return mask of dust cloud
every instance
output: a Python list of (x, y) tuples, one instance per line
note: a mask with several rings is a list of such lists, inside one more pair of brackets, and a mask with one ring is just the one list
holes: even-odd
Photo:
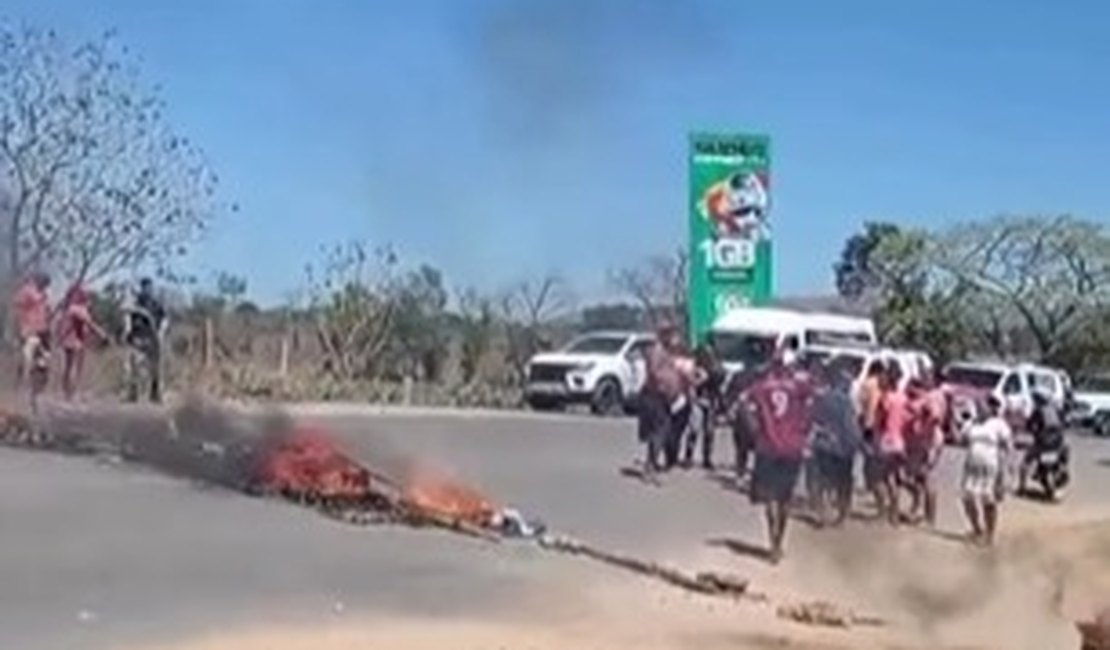
[(1110, 591), (1110, 522), (1082, 528), (1057, 529), (1050, 526), (1004, 536), (995, 550), (974, 548), (946, 536), (910, 535), (872, 529), (836, 531), (808, 549), (795, 570), (799, 584), (831, 590), (838, 598), (874, 604), (892, 620), (905, 625), (911, 636), (938, 647), (969, 643), (970, 647), (1027, 650), (1080, 647), (1074, 621), (1091, 618)]

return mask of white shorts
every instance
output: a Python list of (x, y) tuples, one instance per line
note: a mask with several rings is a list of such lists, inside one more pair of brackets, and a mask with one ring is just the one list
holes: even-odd
[(1002, 486), (1000, 465), (996, 462), (985, 462), (980, 459), (970, 459), (965, 463), (962, 482), (962, 489), (964, 496), (989, 503), (994, 503), (1002, 500)]

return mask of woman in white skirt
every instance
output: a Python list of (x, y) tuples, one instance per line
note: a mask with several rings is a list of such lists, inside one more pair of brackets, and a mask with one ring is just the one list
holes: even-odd
[(978, 414), (977, 421), (968, 428), (966, 435), (967, 451), (963, 473), (962, 487), (964, 508), (972, 530), (972, 540), (977, 543), (993, 544), (998, 517), (998, 507), (1004, 495), (1006, 470), (1013, 444), (1012, 431), (1001, 415), (1002, 406), (997, 397), (990, 395), (987, 400), (987, 410)]

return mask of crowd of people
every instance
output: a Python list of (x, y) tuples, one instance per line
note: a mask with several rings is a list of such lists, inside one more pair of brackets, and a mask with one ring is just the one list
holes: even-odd
[[(37, 411), (39, 398), (48, 388), (54, 344), (58, 344), (62, 353), (62, 391), (65, 399), (73, 399), (78, 393), (83, 375), (86, 353), (95, 343), (106, 344), (117, 339), (108, 333), (92, 315), (91, 295), (81, 283), (71, 285), (56, 304), (50, 304), (51, 276), (44, 272), (34, 272), (16, 289), (11, 306), (18, 346), (15, 380), (18, 391), (27, 383), (31, 409)], [(117, 340), (127, 346), (127, 378), (129, 397), (133, 402), (138, 399), (140, 378), (145, 377), (149, 384), (149, 398), (156, 402), (161, 400), (161, 343), (167, 323), (165, 308), (155, 294), (152, 279), (143, 278), (132, 300), (123, 306), (123, 329)]]
[[(651, 479), (676, 467), (691, 467), (696, 446), (701, 445), (701, 465), (713, 470), (715, 423), (723, 419), (732, 430), (737, 482), (747, 490), (753, 503), (765, 506), (770, 557), (775, 563), (782, 558), (785, 535), (800, 477), (805, 476), (806, 507), (820, 526), (840, 526), (851, 513), (859, 466), (863, 485), (872, 497), (874, 518), (894, 527), (905, 524), (935, 526), (937, 513), (936, 467), (944, 451), (950, 420), (946, 395), (936, 376), (902, 377), (898, 365), (875, 360), (865, 370), (861, 379), (850, 376), (847, 366), (837, 361), (808, 361), (789, 349), (775, 349), (765, 365), (743, 369), (729, 378), (708, 345), (689, 354), (677, 327), (666, 325), (657, 332), (657, 342), (647, 355), (647, 381), (641, 395), (639, 436), (646, 449), (643, 472)], [(994, 540), (1000, 506), (1005, 494), (1014, 446), (1013, 433), (997, 397), (987, 396), (974, 421), (962, 429), (964, 458), (960, 489), (973, 544), (990, 545)]]

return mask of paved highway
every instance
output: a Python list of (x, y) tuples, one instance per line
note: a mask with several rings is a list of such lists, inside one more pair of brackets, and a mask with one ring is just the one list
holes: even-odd
[[(492, 546), (448, 534), (391, 527), (360, 528), (334, 522), (293, 506), (203, 487), (126, 465), (0, 449), (0, 647), (33, 650), (138, 647), (269, 622), (315, 622), (359, 615), (452, 617), (473, 620), (508, 620), (545, 610), (545, 602), (575, 602), (589, 585), (638, 585), (640, 578), (571, 559), (546, 555), (526, 544)], [(804, 557), (829, 534), (794, 525), (785, 566), (773, 570), (756, 558), (715, 547), (713, 541), (730, 540), (734, 547), (762, 543), (762, 518), (741, 496), (698, 470), (667, 476), (661, 489), (646, 486), (617, 473), (637, 453), (632, 422), (575, 417), (477, 416), (471, 414), (331, 412), (317, 408), (305, 416), (325, 423), (367, 461), (416, 457), (437, 463), (498, 499), (544, 519), (552, 527), (607, 546), (678, 563), (701, 562), (754, 576), (757, 586), (774, 593), (777, 580), (809, 571)], [(1073, 439), (1076, 480), (1065, 507), (1017, 502), (1012, 519), (1027, 522), (1044, 517), (1101, 516), (1110, 484), (1110, 446), (1090, 438)], [(942, 502), (942, 528), (962, 530), (951, 487)], [(853, 542), (892, 534), (868, 524), (852, 523)], [(954, 485), (957, 451), (944, 466), (944, 484)], [(563, 616), (576, 616), (573, 605), (546, 608)], [(732, 453), (726, 442), (719, 451), (723, 459)]]

